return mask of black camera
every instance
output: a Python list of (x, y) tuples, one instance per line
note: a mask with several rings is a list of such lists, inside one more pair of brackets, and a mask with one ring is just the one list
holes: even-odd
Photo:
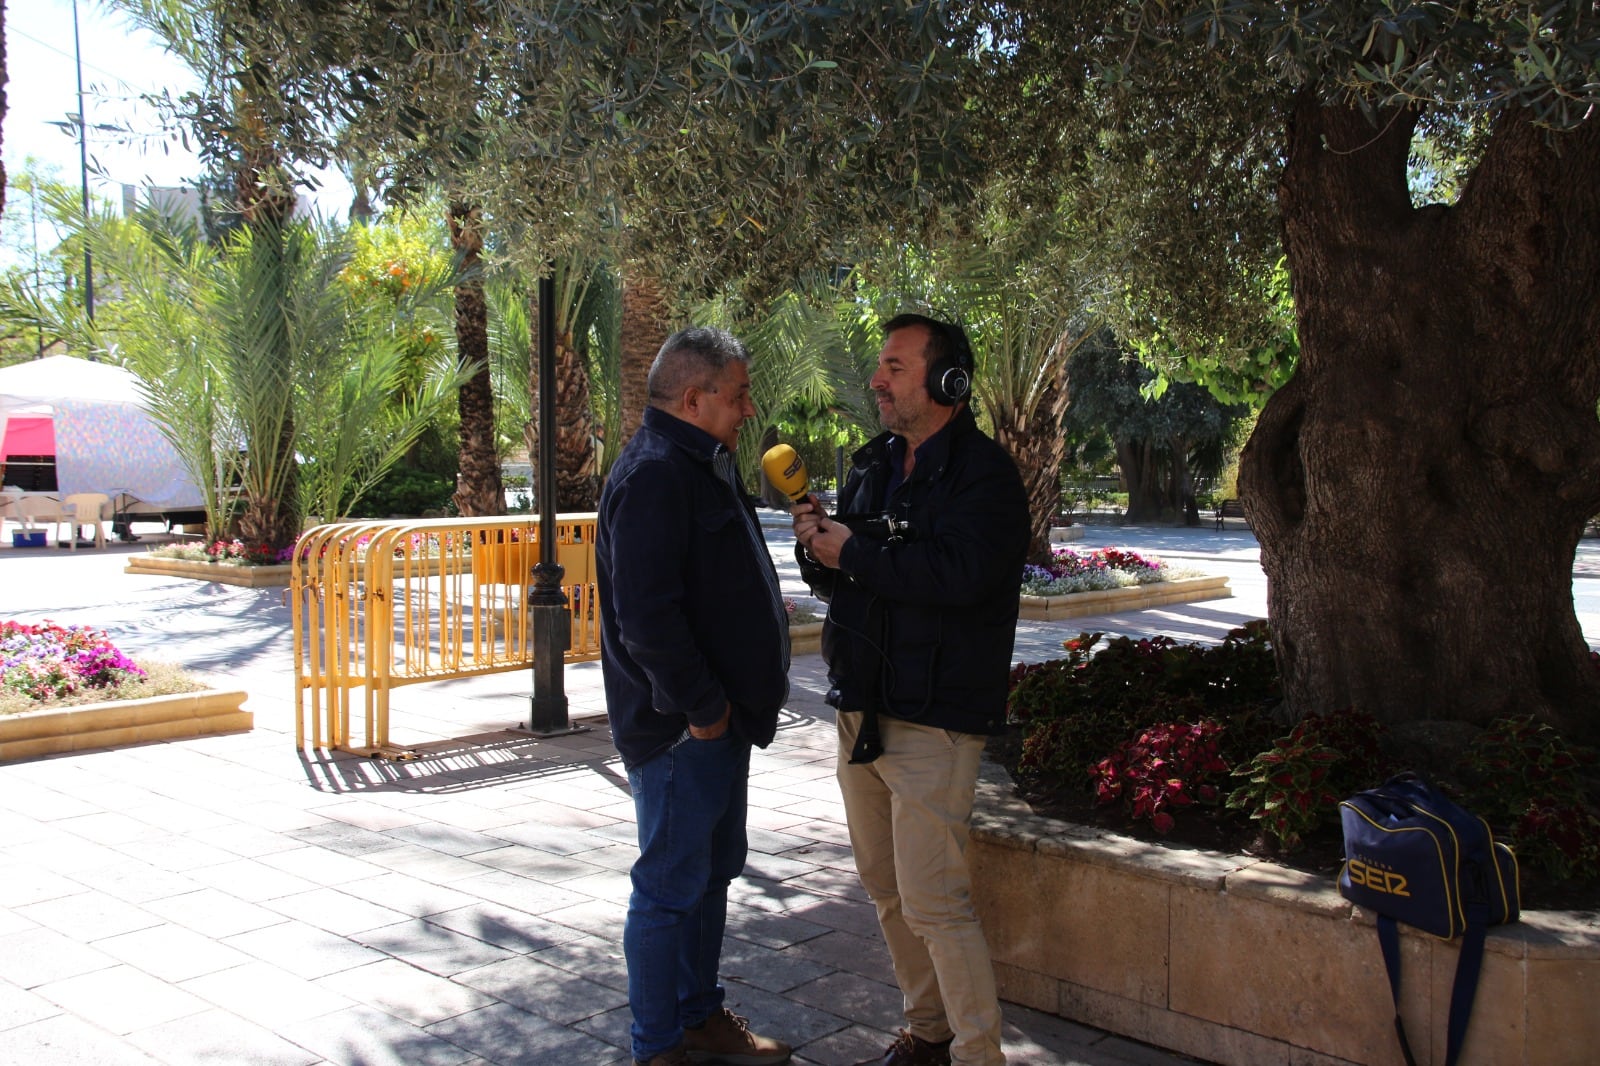
[(871, 537), (891, 543), (900, 543), (914, 539), (914, 531), (910, 521), (885, 512), (877, 514), (843, 515), (835, 516), (832, 520), (845, 525), (854, 533)]
[[(893, 544), (903, 543), (915, 538), (911, 523), (890, 513), (874, 514), (842, 515), (834, 516), (830, 520), (844, 525), (854, 533)], [(831, 590), (838, 572), (819, 563), (798, 541), (795, 546), (796, 558), (802, 578), (823, 602), (831, 602)]]

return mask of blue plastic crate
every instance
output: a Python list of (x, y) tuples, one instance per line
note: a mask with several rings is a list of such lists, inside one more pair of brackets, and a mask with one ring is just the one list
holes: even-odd
[(14, 530), (11, 535), (13, 548), (41, 548), (46, 546), (46, 532), (42, 530)]

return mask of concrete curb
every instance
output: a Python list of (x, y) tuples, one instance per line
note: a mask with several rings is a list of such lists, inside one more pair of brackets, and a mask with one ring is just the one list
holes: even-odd
[(186, 578), (252, 588), (288, 586), (293, 568), (289, 565), (244, 566), (136, 555), (130, 556), (123, 573), (134, 574), (153, 574)]
[(248, 694), (242, 690), (210, 690), (24, 712), (0, 716), (0, 763), (43, 755), (223, 733), (246, 732), (254, 727), (254, 714), (240, 709)]
[(1233, 594), (1225, 577), (1206, 576), (1180, 579), (1124, 588), (1084, 592), (1061, 596), (1044, 597), (1023, 595), (1020, 599), (1020, 617), (1027, 620), (1052, 621), (1067, 618), (1144, 609), (1168, 604), (1230, 598)]

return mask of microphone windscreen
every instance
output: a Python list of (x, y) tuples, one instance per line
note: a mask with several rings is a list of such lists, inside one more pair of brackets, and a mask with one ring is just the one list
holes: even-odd
[(780, 443), (770, 448), (764, 453), (762, 461), (763, 471), (770, 482), (793, 501), (799, 502), (806, 497), (808, 477), (804, 460), (790, 445)]

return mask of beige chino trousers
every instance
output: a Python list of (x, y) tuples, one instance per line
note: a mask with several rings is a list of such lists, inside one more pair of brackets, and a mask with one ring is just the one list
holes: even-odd
[(837, 714), (839, 743), (837, 770), (857, 872), (876, 909), (903, 997), (908, 1030), (921, 1039), (937, 1042), (953, 1037), (951, 1055), (953, 1066), (1003, 1066), (1001, 1016), (987, 943), (972, 906), (966, 848), (979, 762), (986, 738), (906, 722), (886, 716), (879, 718), (885, 753), (870, 764), (849, 764), (863, 715), (843, 712)]

